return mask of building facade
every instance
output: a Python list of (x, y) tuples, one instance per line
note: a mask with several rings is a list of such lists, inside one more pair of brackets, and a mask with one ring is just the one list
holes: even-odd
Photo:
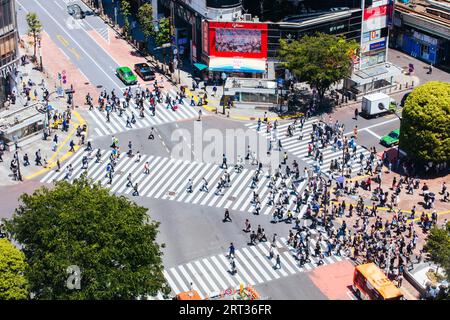
[(15, 85), (15, 72), (19, 58), (18, 43), (18, 33), (14, 0), (0, 0), (0, 109), (4, 108), (5, 102)]
[(448, 1), (422, 1), (418, 0), (413, 3), (404, 0), (396, 3), (394, 15), (394, 28), (391, 34), (391, 46), (430, 64), (440, 67), (445, 70), (450, 71), (450, 5)]

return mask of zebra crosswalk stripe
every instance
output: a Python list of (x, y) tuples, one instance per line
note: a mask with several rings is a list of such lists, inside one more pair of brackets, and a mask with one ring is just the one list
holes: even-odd
[[(230, 175), (230, 185), (219, 194), (215, 192), (220, 178), (226, 172), (219, 165), (212, 163), (202, 163), (158, 156), (141, 155), (139, 162), (136, 157), (130, 157), (124, 153), (117, 160), (111, 185), (107, 185), (112, 193), (130, 194), (133, 190), (132, 186), (127, 186), (127, 179), (129, 174), (133, 185), (139, 184), (139, 196), (166, 199), (181, 202), (248, 212), (254, 211), (255, 205), (252, 201), (252, 192), (256, 192), (261, 200), (261, 209), (260, 214), (269, 214), (274, 207), (266, 205), (269, 191), (269, 178), (265, 175), (261, 176), (256, 188), (250, 188), (253, 175), (257, 172), (253, 169), (245, 169), (237, 174), (231, 167), (226, 170)], [(85, 173), (88, 178), (104, 186), (109, 180), (106, 170), (110, 153), (106, 150), (101, 150), (101, 161), (96, 164), (94, 155), (97, 151), (88, 152), (84, 150), (78, 150), (62, 167), (61, 171), (50, 170), (40, 181), (49, 183), (64, 179), (67, 173), (67, 166), (71, 166), (73, 170), (68, 180), (72, 181)], [(187, 177), (194, 177), (192, 194), (186, 191), (186, 183)], [(289, 193), (289, 202), (286, 208), (290, 210), (295, 206), (294, 199), (296, 194)], [(305, 182), (298, 184), (292, 183), (288, 177), (287, 182), (293, 190), (300, 190)], [(209, 192), (200, 191), (203, 176), (208, 182)], [(82, 169), (82, 157), (88, 155), (88, 162), (87, 169)], [(149, 163), (150, 174), (145, 174), (143, 167), (145, 162)], [(276, 186), (280, 185), (282, 179), (277, 179)], [(278, 193), (275, 201), (280, 197)]]
[(206, 270), (204, 269), (199, 260), (198, 260), (193, 263), (197, 266), (197, 268), (200, 272), (205, 278), (208, 283), (212, 289), (213, 292), (217, 292), (221, 290), (211, 278)]
[[(311, 262), (300, 267), (290, 252), (295, 250), (288, 246), (285, 238), (280, 237), (277, 241), (277, 246), (274, 250), (274, 254), (280, 254), (281, 268), (276, 269), (271, 265), (275, 260), (268, 260), (268, 252), (271, 245), (267, 242), (260, 243), (255, 246), (240, 248), (235, 251), (235, 260), (237, 272), (233, 276), (230, 272), (230, 262), (223, 253), (183, 264), (165, 271), (164, 274), (169, 284), (174, 292), (179, 293), (181, 289), (185, 291), (192, 285), (199, 293), (203, 297), (210, 296), (228, 288), (236, 288), (241, 284), (249, 284), (254, 285), (286, 277), (301, 272), (311, 270), (317, 267), (318, 257), (310, 257)], [(331, 256), (323, 262), (327, 264), (339, 261), (335, 256)], [(310, 250), (315, 245), (315, 241), (310, 241)], [(279, 253), (287, 245), (289, 250)], [(320, 245), (324, 246), (324, 242)]]

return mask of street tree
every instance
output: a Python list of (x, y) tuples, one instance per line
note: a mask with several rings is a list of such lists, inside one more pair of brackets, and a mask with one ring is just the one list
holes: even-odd
[(130, 0), (121, 0), (120, 7), (121, 12), (124, 18), (123, 33), (123, 34), (127, 40), (131, 32), (130, 27), (129, 19), (128, 19), (131, 14), (131, 7)]
[[(161, 19), (160, 18), (158, 25), (158, 29), (156, 30), (155, 31), (154, 35), (157, 46), (160, 47), (166, 44), (170, 44), (171, 42), (171, 34), (170, 19), (166, 17), (165, 17)], [(166, 48), (163, 48), (163, 57), (165, 63), (166, 61)]]
[(140, 24), (140, 28), (144, 35), (145, 39), (146, 46), (145, 47), (147, 50), (147, 43), (149, 38), (154, 34), (153, 15), (153, 10), (152, 6), (148, 3), (145, 3), (138, 9), (137, 18)]
[(27, 13), (26, 18), (28, 29), (27, 33), (33, 40), (33, 57), (35, 61), (36, 59), (37, 44), (41, 34), (43, 27), (36, 13), (32, 12), (28, 12), (30, 13)]
[(448, 281), (450, 281), (450, 223), (447, 223), (445, 227), (439, 228), (435, 226), (431, 229), (429, 235), (427, 236), (426, 243), (424, 246), (424, 250), (427, 252), (429, 259), (435, 263), (438, 267), (436, 270), (436, 274), (438, 274), (438, 270), (441, 266), (445, 271)]
[(306, 35), (297, 40), (280, 39), (280, 44), (279, 57), (282, 65), (291, 71), (302, 82), (306, 82), (311, 86), (316, 88), (319, 96), (319, 100), (322, 101), (325, 93), (332, 85), (351, 75), (352, 61), (352, 56), (359, 45), (354, 40), (348, 41), (344, 37), (319, 33), (312, 36)]
[(24, 253), (17, 248), (6, 238), (0, 238), (0, 300), (20, 300), (28, 298), (28, 283), (24, 275), (26, 266), (25, 257)]
[(56, 182), (53, 189), (42, 187), (29, 194), (21, 195), (19, 205), (11, 219), (6, 222), (6, 231), (22, 246), (29, 266), (26, 276), (30, 284), (30, 290), (37, 299), (134, 299), (142, 296), (155, 295), (159, 292), (167, 295), (170, 290), (163, 275), (162, 254), (161, 249), (165, 244), (159, 245), (156, 241), (159, 223), (151, 220), (147, 214), (147, 209), (136, 204), (123, 196), (111, 195), (107, 189), (89, 180), (84, 175), (72, 183), (66, 181)]
[(408, 96), (404, 105), (400, 130), (400, 148), (405, 151), (412, 160), (419, 163), (424, 163), (429, 161), (436, 162), (450, 162), (450, 83), (446, 82), (431, 81), (415, 88)]

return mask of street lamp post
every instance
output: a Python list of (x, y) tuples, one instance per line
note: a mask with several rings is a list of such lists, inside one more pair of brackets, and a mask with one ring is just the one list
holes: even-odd
[(223, 113), (225, 116), (225, 85), (227, 77), (226, 73), (222, 71), (221, 78), (223, 81), (223, 95), (222, 93), (223, 99)]
[(15, 151), (17, 162), (18, 177), (19, 181), (23, 181), (20, 169), (20, 161), (18, 152), (17, 150)]
[(40, 59), (39, 62), (39, 68), (42, 73), (43, 69), (42, 55), (41, 50), (41, 40), (39, 37), (38, 42), (39, 58)]

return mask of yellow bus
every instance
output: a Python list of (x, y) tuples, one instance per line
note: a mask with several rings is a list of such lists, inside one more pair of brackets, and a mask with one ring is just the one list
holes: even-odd
[(367, 263), (355, 267), (352, 287), (357, 297), (364, 300), (399, 300), (403, 299), (403, 294), (386, 276), (374, 263)]

